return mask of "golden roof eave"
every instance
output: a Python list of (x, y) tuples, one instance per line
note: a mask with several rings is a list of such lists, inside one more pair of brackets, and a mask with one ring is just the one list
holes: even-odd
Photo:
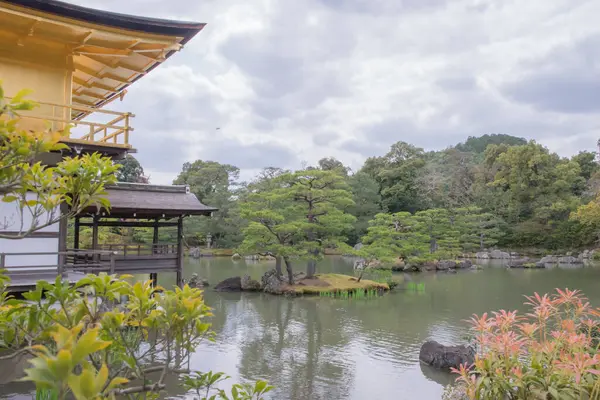
[[(25, 48), (41, 56), (54, 56), (63, 53), (69, 61), (67, 67), (73, 70), (72, 91), (72, 101), (74, 105), (99, 108), (123, 94), (125, 89), (167, 59), (203, 28), (205, 24), (154, 19), (112, 13), (76, 6), (53, 0), (0, 0), (0, 48), (17, 50)], [(73, 117), (81, 117), (86, 114), (78, 114)]]

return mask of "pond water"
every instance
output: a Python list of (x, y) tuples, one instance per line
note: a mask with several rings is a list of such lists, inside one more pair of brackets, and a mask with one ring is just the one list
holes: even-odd
[[(464, 343), (467, 333), (466, 319), (475, 313), (501, 309), (523, 309), (523, 295), (535, 292), (548, 292), (557, 287), (583, 290), (594, 306), (600, 306), (600, 267), (571, 267), (540, 270), (510, 270), (492, 262), (480, 271), (460, 271), (455, 274), (443, 273), (395, 274), (394, 278), (402, 282), (399, 289), (378, 298), (352, 300), (314, 297), (290, 298), (250, 293), (218, 293), (208, 289), (205, 295), (207, 303), (214, 308), (213, 329), (216, 333), (216, 343), (203, 343), (192, 358), (192, 369), (222, 371), (231, 376), (233, 381), (265, 379), (277, 387), (268, 398), (297, 400), (372, 399), (440, 399), (444, 386), (453, 381), (453, 377), (421, 365), (418, 360), (419, 347), (425, 340), (434, 339), (446, 344)], [(186, 262), (186, 276), (196, 272), (213, 285), (226, 278), (248, 274), (257, 279), (274, 264), (268, 262), (258, 263), (233, 262), (227, 258), (205, 258)], [(318, 265), (319, 272), (353, 273), (350, 262), (338, 257), (329, 257)], [(0, 386), (0, 398), (26, 398), (16, 395), (28, 391), (23, 387), (10, 384)], [(185, 398), (185, 393), (175, 379), (168, 383), (170, 398)], [(419, 291), (401, 289), (409, 282), (421, 283)], [(159, 277), (159, 284), (167, 286), (171, 283), (169, 277)]]

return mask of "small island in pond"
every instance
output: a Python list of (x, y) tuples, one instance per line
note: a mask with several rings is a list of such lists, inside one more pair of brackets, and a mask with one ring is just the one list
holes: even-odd
[(304, 295), (349, 295), (362, 296), (366, 294), (382, 293), (391, 289), (387, 283), (382, 283), (363, 279), (359, 281), (359, 279), (350, 275), (329, 273), (325, 274), (317, 274), (309, 279), (302, 273), (295, 276), (292, 284), (277, 276), (276, 271), (272, 270), (264, 274), (260, 282), (251, 279), (248, 275), (229, 278), (217, 284), (214, 289), (223, 292), (238, 292), (242, 291), (255, 292), (259, 291), (272, 294), (293, 296)]

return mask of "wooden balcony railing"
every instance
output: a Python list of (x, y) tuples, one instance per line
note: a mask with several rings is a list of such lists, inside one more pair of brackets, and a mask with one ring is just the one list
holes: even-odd
[(100, 145), (130, 148), (129, 135), (134, 129), (131, 125), (131, 120), (135, 115), (128, 112), (120, 112), (77, 105), (73, 105), (36, 101), (39, 106), (32, 110), (20, 112), (23, 127), (27, 129), (45, 129), (49, 123), (52, 130), (63, 130), (70, 126), (70, 136), (63, 139), (64, 142), (79, 142)]

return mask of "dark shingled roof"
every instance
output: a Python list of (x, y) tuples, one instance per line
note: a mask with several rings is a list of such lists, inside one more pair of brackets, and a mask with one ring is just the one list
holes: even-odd
[[(185, 215), (209, 215), (218, 209), (201, 203), (194, 194), (190, 192), (188, 186), (180, 185), (157, 185), (130, 183), (119, 183), (115, 185), (107, 186), (108, 199), (112, 205), (108, 216), (128, 218), (134, 217), (139, 218), (154, 218), (163, 216), (170, 217)], [(94, 213), (98, 210), (90, 208), (85, 212)]]
[(79, 6), (56, 0), (3, 0), (5, 2), (64, 17), (71, 18), (91, 23), (150, 33), (184, 37), (180, 44), (185, 44), (202, 29), (207, 24), (203, 23), (171, 20), (136, 16), (100, 10)]

